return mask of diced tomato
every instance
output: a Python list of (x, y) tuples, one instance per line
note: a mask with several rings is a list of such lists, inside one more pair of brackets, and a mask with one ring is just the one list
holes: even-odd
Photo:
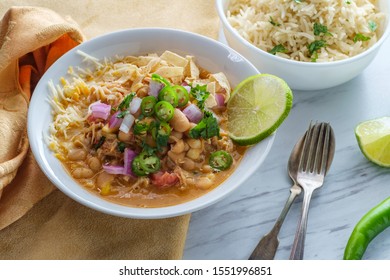
[(176, 173), (162, 172), (161, 171), (151, 175), (151, 180), (153, 185), (160, 189), (165, 189), (170, 187), (178, 183), (179, 182), (179, 178), (177, 174)]

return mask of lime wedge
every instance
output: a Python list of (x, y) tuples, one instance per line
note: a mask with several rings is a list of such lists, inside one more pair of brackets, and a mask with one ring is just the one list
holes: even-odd
[(243, 81), (235, 88), (227, 105), (229, 135), (238, 145), (251, 145), (259, 142), (274, 132), (281, 124), (288, 115), (292, 106), (293, 95), (291, 90), (285, 81), (275, 76), (268, 74), (259, 74), (248, 78)]
[(365, 157), (369, 160), (381, 166), (390, 167), (390, 117), (384, 117), (376, 119), (363, 122), (358, 125), (355, 130), (355, 135), (360, 148)]

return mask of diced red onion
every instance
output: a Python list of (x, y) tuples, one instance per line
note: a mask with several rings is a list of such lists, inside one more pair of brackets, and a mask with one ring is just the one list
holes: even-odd
[(148, 95), (153, 96), (157, 98), (158, 96), (159, 91), (163, 88), (163, 84), (159, 82), (152, 80), (151, 80), (149, 84), (149, 88)]
[(188, 86), (190, 85), (185, 81), (183, 81), (181, 85), (182, 85), (183, 87)]
[(91, 104), (89, 107), (89, 111), (91, 112), (92, 117), (96, 119), (99, 118), (105, 120), (109, 117), (111, 110), (111, 106), (107, 104), (101, 103), (100, 100), (96, 102)]
[(131, 114), (135, 114), (139, 109), (141, 105), (142, 99), (138, 97), (134, 97), (131, 103), (130, 104), (130, 112)]
[(128, 133), (133, 125), (135, 120), (134, 116), (130, 114), (127, 114), (123, 119), (123, 120), (120, 126), (119, 130), (125, 133)]
[(199, 108), (194, 104), (190, 104), (190, 105), (186, 107), (183, 111), (183, 112), (190, 121), (194, 123), (199, 123), (202, 118), (203, 118), (203, 114)]
[(105, 172), (109, 173), (110, 174), (123, 174), (124, 172), (124, 168), (123, 166), (109, 165), (108, 166), (107, 164), (102, 166)]
[(123, 120), (124, 119), (120, 118), (117, 117), (121, 111), (118, 111), (112, 115), (109, 120), (109, 128), (115, 129), (119, 128)]
[(126, 148), (124, 152), (124, 167), (123, 174), (126, 175), (130, 175), (135, 176), (132, 171), (132, 163), (134, 159), (137, 155), (138, 154), (134, 151), (128, 148)]
[(224, 105), (225, 100), (224, 95), (216, 93), (215, 95), (215, 99), (217, 104), (217, 107), (223, 107)]
[(189, 94), (191, 91), (191, 87), (187, 85), (188, 86), (183, 86), (187, 91)]

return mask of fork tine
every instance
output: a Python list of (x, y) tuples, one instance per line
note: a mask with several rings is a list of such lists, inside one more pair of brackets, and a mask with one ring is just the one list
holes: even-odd
[(328, 156), (330, 147), (330, 143), (331, 131), (329, 123), (327, 123), (326, 126), (326, 130), (323, 148), (322, 159), (321, 165), (320, 174), (325, 175), (327, 167), (328, 161)]
[(324, 137), (325, 123), (320, 123), (319, 126), (319, 134), (318, 139), (316, 145), (316, 150), (315, 155), (314, 162), (312, 166), (313, 167), (311, 171), (316, 173), (320, 173), (322, 160), (323, 158), (323, 153)]
[(316, 123), (312, 129), (312, 136), (310, 140), (310, 145), (307, 158), (306, 166), (304, 170), (306, 171), (313, 172), (314, 168), (315, 160), (316, 153), (315, 152), (317, 145), (318, 140), (319, 128), (320, 125)]
[(309, 127), (306, 132), (305, 135), (302, 151), (300, 157), (298, 168), (298, 170), (302, 171), (304, 170), (304, 166), (306, 166), (306, 160), (310, 144), (311, 140), (312, 130), (313, 127), (312, 120), (309, 125)]

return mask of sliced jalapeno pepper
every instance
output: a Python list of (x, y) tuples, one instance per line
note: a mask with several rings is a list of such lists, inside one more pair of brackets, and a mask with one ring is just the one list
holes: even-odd
[(161, 76), (155, 73), (154, 72), (151, 76), (152, 80), (159, 82), (167, 86), (170, 86), (170, 82)]
[(188, 92), (184, 87), (179, 85), (174, 85), (176, 86), (172, 86), (173, 89), (176, 93), (178, 97), (178, 107), (182, 107), (186, 105), (187, 104), (189, 100), (189, 96)]
[(232, 165), (233, 161), (233, 159), (231, 155), (225, 151), (221, 150), (222, 151), (217, 151), (212, 153), (210, 156), (209, 161), (209, 165), (214, 169), (221, 171), (228, 169)]
[(169, 102), (165, 101), (159, 101), (155, 106), (155, 114), (158, 119), (163, 122), (167, 122), (171, 120), (173, 118), (174, 112), (174, 108)]
[(156, 105), (157, 101), (157, 99), (153, 96), (147, 96), (142, 99), (141, 106), (141, 110), (143, 115), (145, 116), (149, 116), (153, 115), (154, 111), (154, 106)]
[(355, 227), (349, 239), (346, 247), (344, 253), (344, 260), (360, 260), (363, 256), (366, 249), (370, 242), (380, 233), (390, 226), (390, 197), (389, 197), (373, 208), (362, 217)]
[(132, 165), (132, 169), (135, 174), (139, 176), (144, 176), (149, 174), (154, 173), (160, 170), (161, 162), (160, 164), (160, 159), (154, 154), (150, 154), (144, 151), (134, 158)]
[(178, 105), (178, 95), (175, 90), (173, 86), (165, 86), (165, 87), (161, 89), (158, 95), (159, 102), (160, 101), (166, 101), (170, 103), (173, 107), (177, 107)]
[(143, 120), (139, 121), (136, 121), (133, 128), (133, 131), (135, 135), (141, 135), (146, 134), (150, 127), (150, 124), (147, 122)]
[(151, 131), (152, 136), (155, 141), (158, 137), (158, 136), (165, 137), (169, 137), (171, 132), (171, 128), (169, 124), (165, 122), (159, 122), (154, 125)]
[(145, 169), (144, 171), (141, 165), (141, 163), (142, 159), (138, 156), (137, 156), (133, 159), (132, 164), (132, 171), (135, 175), (140, 176), (145, 176), (147, 175)]
[(160, 122), (162, 123), (156, 123), (152, 129), (151, 132), (153, 138), (156, 142), (158, 151), (161, 151), (164, 146), (165, 148), (168, 144), (169, 137), (171, 132), (171, 128), (169, 124), (164, 122)]

